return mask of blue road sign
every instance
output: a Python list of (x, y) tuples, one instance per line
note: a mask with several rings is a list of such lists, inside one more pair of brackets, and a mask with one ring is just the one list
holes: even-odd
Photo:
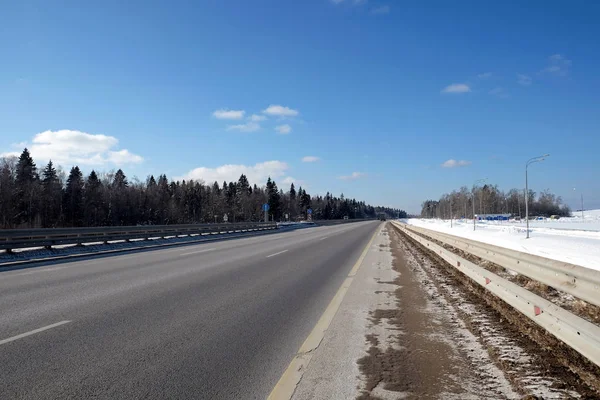
[(307, 212), (308, 214), (312, 214), (313, 210), (312, 209), (308, 209)]
[(265, 203), (264, 205), (263, 203), (262, 210), (264, 211), (268, 211), (270, 207), (269, 208), (269, 204)]

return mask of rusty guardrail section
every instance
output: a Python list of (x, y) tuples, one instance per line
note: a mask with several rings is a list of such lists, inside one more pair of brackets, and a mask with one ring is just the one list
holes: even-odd
[(394, 221), (392, 223), (410, 237), (439, 256), (455, 268), (520, 312), (564, 343), (598, 366), (600, 366), (600, 328), (541, 297), (461, 257), (455, 253), (425, 238), (418, 233), (460, 249), (501, 266), (540, 281), (561, 290), (569, 289), (578, 298), (588, 298), (590, 303), (598, 305), (600, 301), (598, 289), (598, 272), (583, 267), (557, 262), (551, 260), (458, 237), (400, 223)]

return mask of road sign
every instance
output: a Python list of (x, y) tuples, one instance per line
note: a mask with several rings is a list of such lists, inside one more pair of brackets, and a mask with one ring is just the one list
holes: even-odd
[(313, 210), (312, 209), (308, 209), (307, 212), (307, 214), (310, 214), (308, 215), (312, 214)]
[(268, 203), (264, 203), (266, 204), (263, 204), (262, 209), (264, 211), (268, 211), (270, 207)]
[(228, 222), (228, 215), (226, 214), (224, 214), (223, 220), (224, 222)]

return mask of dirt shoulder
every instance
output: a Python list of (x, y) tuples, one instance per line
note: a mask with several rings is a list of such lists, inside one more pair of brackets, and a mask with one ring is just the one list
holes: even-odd
[(459, 320), (457, 312), (445, 301), (430, 277), (420, 264), (413, 258), (406, 245), (392, 226), (388, 224), (390, 240), (390, 251), (393, 257), (393, 268), (398, 274), (394, 282), (396, 288), (391, 294), (396, 306), (392, 309), (379, 309), (371, 312), (371, 320), (374, 326), (385, 322), (395, 333), (393, 342), (385, 344), (374, 334), (365, 337), (370, 344), (367, 355), (358, 361), (365, 383), (359, 399), (445, 399), (520, 398), (502, 372), (494, 365), (485, 349)]

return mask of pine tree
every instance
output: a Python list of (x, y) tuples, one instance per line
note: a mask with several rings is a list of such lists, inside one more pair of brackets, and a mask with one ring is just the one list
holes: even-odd
[(157, 212), (159, 224), (169, 224), (169, 207), (170, 199), (171, 195), (170, 188), (167, 177), (164, 174), (159, 176), (158, 183), (158, 212)]
[(120, 168), (115, 174), (110, 188), (110, 204), (109, 206), (112, 223), (116, 225), (127, 225), (130, 219), (128, 210), (129, 202), (127, 188), (130, 186), (126, 176)]
[(15, 192), (16, 206), (15, 224), (20, 225), (25, 223), (32, 227), (38, 210), (39, 199), (38, 195), (40, 191), (39, 188), (39, 180), (36, 165), (31, 156), (27, 148), (25, 148), (19, 158), (16, 167)]
[(0, 158), (0, 228), (9, 228), (12, 226), (13, 218), (15, 213), (16, 199), (13, 195), (16, 191), (15, 178), (16, 163), (17, 161), (16, 157), (11, 157), (7, 158)]
[(75, 227), (83, 225), (83, 186), (84, 188), (83, 176), (78, 166), (74, 166), (71, 170), (68, 177), (65, 189), (63, 204), (64, 213), (67, 225)]
[(297, 193), (295, 187), (293, 183), (292, 182), (290, 186), (289, 197), (289, 205), (290, 219), (295, 219), (298, 213), (297, 200)]
[(120, 168), (115, 174), (114, 178), (113, 179), (113, 187), (117, 190), (122, 190), (128, 187), (128, 181), (124, 173)]
[(239, 178), (238, 183), (238, 187), (241, 193), (245, 194), (247, 195), (251, 193), (251, 189), (247, 178), (243, 173)]
[(239, 179), (237, 185), (237, 189), (236, 206), (240, 213), (240, 218), (244, 221), (248, 220), (248, 212), (250, 207), (250, 203), (249, 199), (252, 192), (252, 190), (246, 176), (242, 174)]
[(60, 222), (62, 199), (62, 189), (57, 172), (51, 160), (49, 162), (42, 172), (42, 227), (54, 227), (59, 226)]
[(96, 173), (93, 169), (88, 177), (84, 187), (84, 214), (85, 226), (99, 226), (103, 225), (105, 218), (105, 208), (103, 200), (103, 186)]
[(275, 182), (269, 177), (267, 181), (267, 196), (269, 207), (269, 214), (271, 214), (275, 220), (280, 220), (282, 212), (281, 211), (281, 197), (277, 186)]
[(235, 183), (230, 182), (228, 186), (226, 194), (227, 208), (230, 218), (233, 218), (232, 221), (235, 221), (235, 216), (237, 212), (237, 188)]
[(17, 163), (16, 170), (16, 183), (22, 186), (28, 183), (35, 182), (38, 178), (37, 167), (30, 154), (26, 147), (21, 154)]

